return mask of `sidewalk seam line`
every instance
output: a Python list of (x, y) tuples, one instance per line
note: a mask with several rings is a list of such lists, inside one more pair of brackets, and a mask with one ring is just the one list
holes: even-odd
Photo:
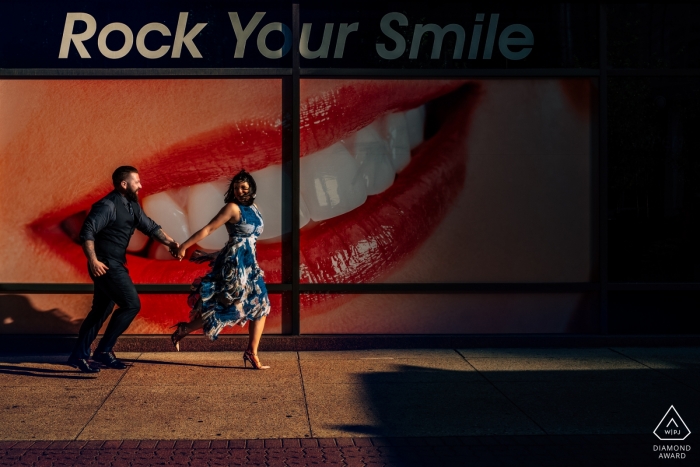
[(136, 358), (134, 359), (134, 363), (127, 368), (119, 378), (113, 387), (108, 393), (103, 400), (100, 405), (93, 414), (73, 440), (77, 441), (79, 437), (104, 405), (107, 400), (113, 393), (118, 386), (136, 361), (142, 356), (143, 352), (140, 352)]
[(300, 360), (300, 356), (298, 351), (296, 351), (297, 357), (297, 362), (299, 373), (302, 393), (306, 415), (309, 434), (310, 438), (314, 438), (313, 430), (312, 430), (309, 413), (308, 406), (302, 370)]
[(697, 389), (683, 381), (676, 378), (667, 374), (660, 370), (652, 367), (640, 361), (635, 358), (625, 354), (611, 347), (608, 348), (608, 349), (635, 362), (636, 362), (645, 367), (650, 369), (655, 372), (660, 374), (665, 377), (670, 379), (690, 389), (694, 392), (699, 392)]
[(490, 380), (485, 376), (473, 365), (467, 359), (458, 349), (453, 349), (457, 354), (483, 378), (493, 387), (508, 401), (515, 407), (533, 423), (546, 435), (550, 434), (538, 423), (520, 407), (512, 400), (499, 388)]

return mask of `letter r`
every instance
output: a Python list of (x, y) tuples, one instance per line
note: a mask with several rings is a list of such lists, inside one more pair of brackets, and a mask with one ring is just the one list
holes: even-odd
[[(72, 41), (81, 58), (91, 58), (87, 50), (82, 42), (89, 39), (96, 33), (96, 21), (94, 17), (86, 13), (67, 13), (58, 59), (63, 59), (68, 58), (70, 44)], [(84, 32), (77, 34), (73, 33), (74, 27), (76, 21), (82, 21), (88, 26)]]

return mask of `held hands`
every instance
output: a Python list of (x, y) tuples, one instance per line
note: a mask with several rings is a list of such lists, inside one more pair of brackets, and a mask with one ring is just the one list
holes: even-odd
[(105, 264), (101, 262), (96, 258), (88, 261), (88, 266), (91, 274), (97, 277), (101, 276), (105, 274), (109, 268)]
[(182, 257), (178, 256), (179, 245), (176, 241), (172, 241), (169, 246), (168, 248), (171, 255), (175, 258), (181, 261)]
[(186, 248), (182, 247), (181, 247), (177, 250), (176, 254), (176, 258), (179, 260), (182, 260), (185, 256), (186, 252)]
[(177, 242), (173, 241), (170, 245), (169, 247), (169, 251), (173, 257), (181, 261), (184, 257), (186, 253), (186, 248), (180, 247), (180, 246)]

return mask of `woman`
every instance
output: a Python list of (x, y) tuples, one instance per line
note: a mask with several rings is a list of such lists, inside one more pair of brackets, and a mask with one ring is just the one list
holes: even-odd
[(208, 254), (198, 250), (191, 255), (191, 261), (200, 262), (211, 261), (211, 272), (194, 281), (188, 303), (191, 308), (189, 323), (179, 322), (171, 338), (174, 345), (179, 351), (179, 341), (193, 331), (204, 328), (204, 333), (214, 341), (224, 326), (243, 325), (250, 320), (248, 346), (243, 355), (244, 366), (249, 362), (256, 369), (269, 369), (260, 363), (257, 352), (266, 317), (270, 311), (270, 304), (263, 276), (256, 259), (256, 240), (263, 232), (263, 218), (253, 202), (256, 196), (256, 184), (252, 176), (242, 169), (231, 181), (224, 198), (226, 204), (208, 224), (194, 234), (180, 246), (177, 255), (180, 260), (184, 257), (188, 248), (204, 239), (222, 225), (226, 225), (229, 236), (229, 240), (220, 252)]

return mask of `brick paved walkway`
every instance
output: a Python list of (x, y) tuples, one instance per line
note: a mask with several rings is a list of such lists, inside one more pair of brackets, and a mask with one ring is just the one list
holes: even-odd
[[(43, 467), (85, 465), (122, 467), (159, 465), (202, 466), (346, 466), (350, 467), (415, 466), (633, 466), (659, 465), (659, 461), (653, 451), (656, 438), (649, 434), (638, 435), (522, 436), (504, 436), (401, 438), (346, 438), (227, 440), (185, 440), (157, 441), (153, 440), (71, 441), (0, 441), (0, 466), (29, 466)], [(676, 461), (681, 465), (696, 465), (692, 450), (686, 460)]]

